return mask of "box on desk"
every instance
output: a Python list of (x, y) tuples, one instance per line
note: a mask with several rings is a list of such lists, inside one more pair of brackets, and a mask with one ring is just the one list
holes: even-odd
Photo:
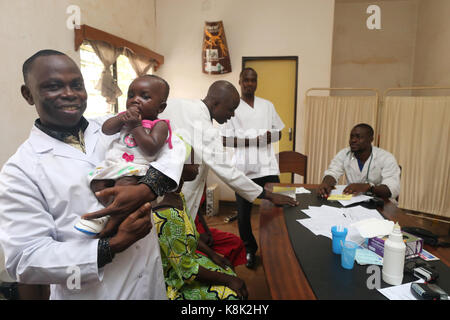
[[(417, 257), (422, 251), (423, 247), (423, 239), (415, 236), (406, 232), (402, 232), (404, 241), (406, 246), (406, 259)], [(372, 238), (368, 239), (367, 248), (382, 257), (384, 256), (384, 244), (388, 237), (386, 236), (381, 238), (377, 237)]]

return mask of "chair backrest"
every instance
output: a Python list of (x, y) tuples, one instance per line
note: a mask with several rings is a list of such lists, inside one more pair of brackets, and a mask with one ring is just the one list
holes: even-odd
[(300, 175), (304, 177), (303, 183), (307, 183), (307, 156), (297, 152), (293, 151), (283, 151), (278, 154), (279, 158), (279, 165), (280, 173), (295, 173)]

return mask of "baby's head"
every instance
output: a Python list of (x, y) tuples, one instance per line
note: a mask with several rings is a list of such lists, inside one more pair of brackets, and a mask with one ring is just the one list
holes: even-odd
[(163, 112), (167, 104), (166, 102), (170, 89), (168, 83), (163, 79), (155, 75), (145, 75), (135, 79), (130, 85), (128, 91), (128, 96), (126, 104), (127, 109), (134, 106), (138, 108), (142, 118), (148, 120), (156, 120), (159, 113)]

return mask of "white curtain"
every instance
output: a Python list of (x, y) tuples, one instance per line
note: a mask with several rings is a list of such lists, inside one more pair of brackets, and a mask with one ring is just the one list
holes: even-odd
[(404, 97), (393, 96), (386, 97), (382, 111), (380, 133), (380, 147), (393, 153), (402, 169), (401, 178), (401, 190), (399, 198), (399, 207), (432, 214), (450, 217), (450, 97)]
[[(321, 182), (323, 177), (324, 172), (337, 152), (348, 145), (349, 138), (351, 129), (358, 123), (366, 123), (372, 126), (376, 130), (378, 100), (377, 96), (306, 96), (306, 111), (305, 115), (306, 123), (305, 130), (306, 144), (306, 148), (305, 152), (308, 157), (308, 166), (307, 170), (308, 178), (308, 183), (316, 184)], [(343, 177), (339, 182), (343, 183)]]
[(149, 70), (154, 66), (155, 62), (154, 60), (150, 60), (137, 55), (130, 49), (129, 48), (125, 48), (124, 52), (128, 59), (133, 69), (138, 77), (142, 76), (148, 73)]
[(123, 53), (123, 49), (116, 48), (110, 44), (102, 41), (94, 41), (90, 40), (88, 41), (103, 64), (104, 68), (99, 81), (96, 87), (96, 89), (100, 91), (102, 96), (106, 98), (107, 103), (112, 104), (116, 102), (117, 97), (121, 96), (122, 92), (115, 81), (111, 72), (111, 66), (117, 59), (119, 55)]

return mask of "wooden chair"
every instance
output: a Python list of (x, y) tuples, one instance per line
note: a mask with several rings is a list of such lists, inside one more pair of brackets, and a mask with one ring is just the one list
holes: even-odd
[(297, 152), (293, 151), (283, 151), (278, 154), (279, 158), (279, 165), (280, 173), (293, 173), (298, 174), (304, 178), (303, 183), (307, 184), (307, 156)]

